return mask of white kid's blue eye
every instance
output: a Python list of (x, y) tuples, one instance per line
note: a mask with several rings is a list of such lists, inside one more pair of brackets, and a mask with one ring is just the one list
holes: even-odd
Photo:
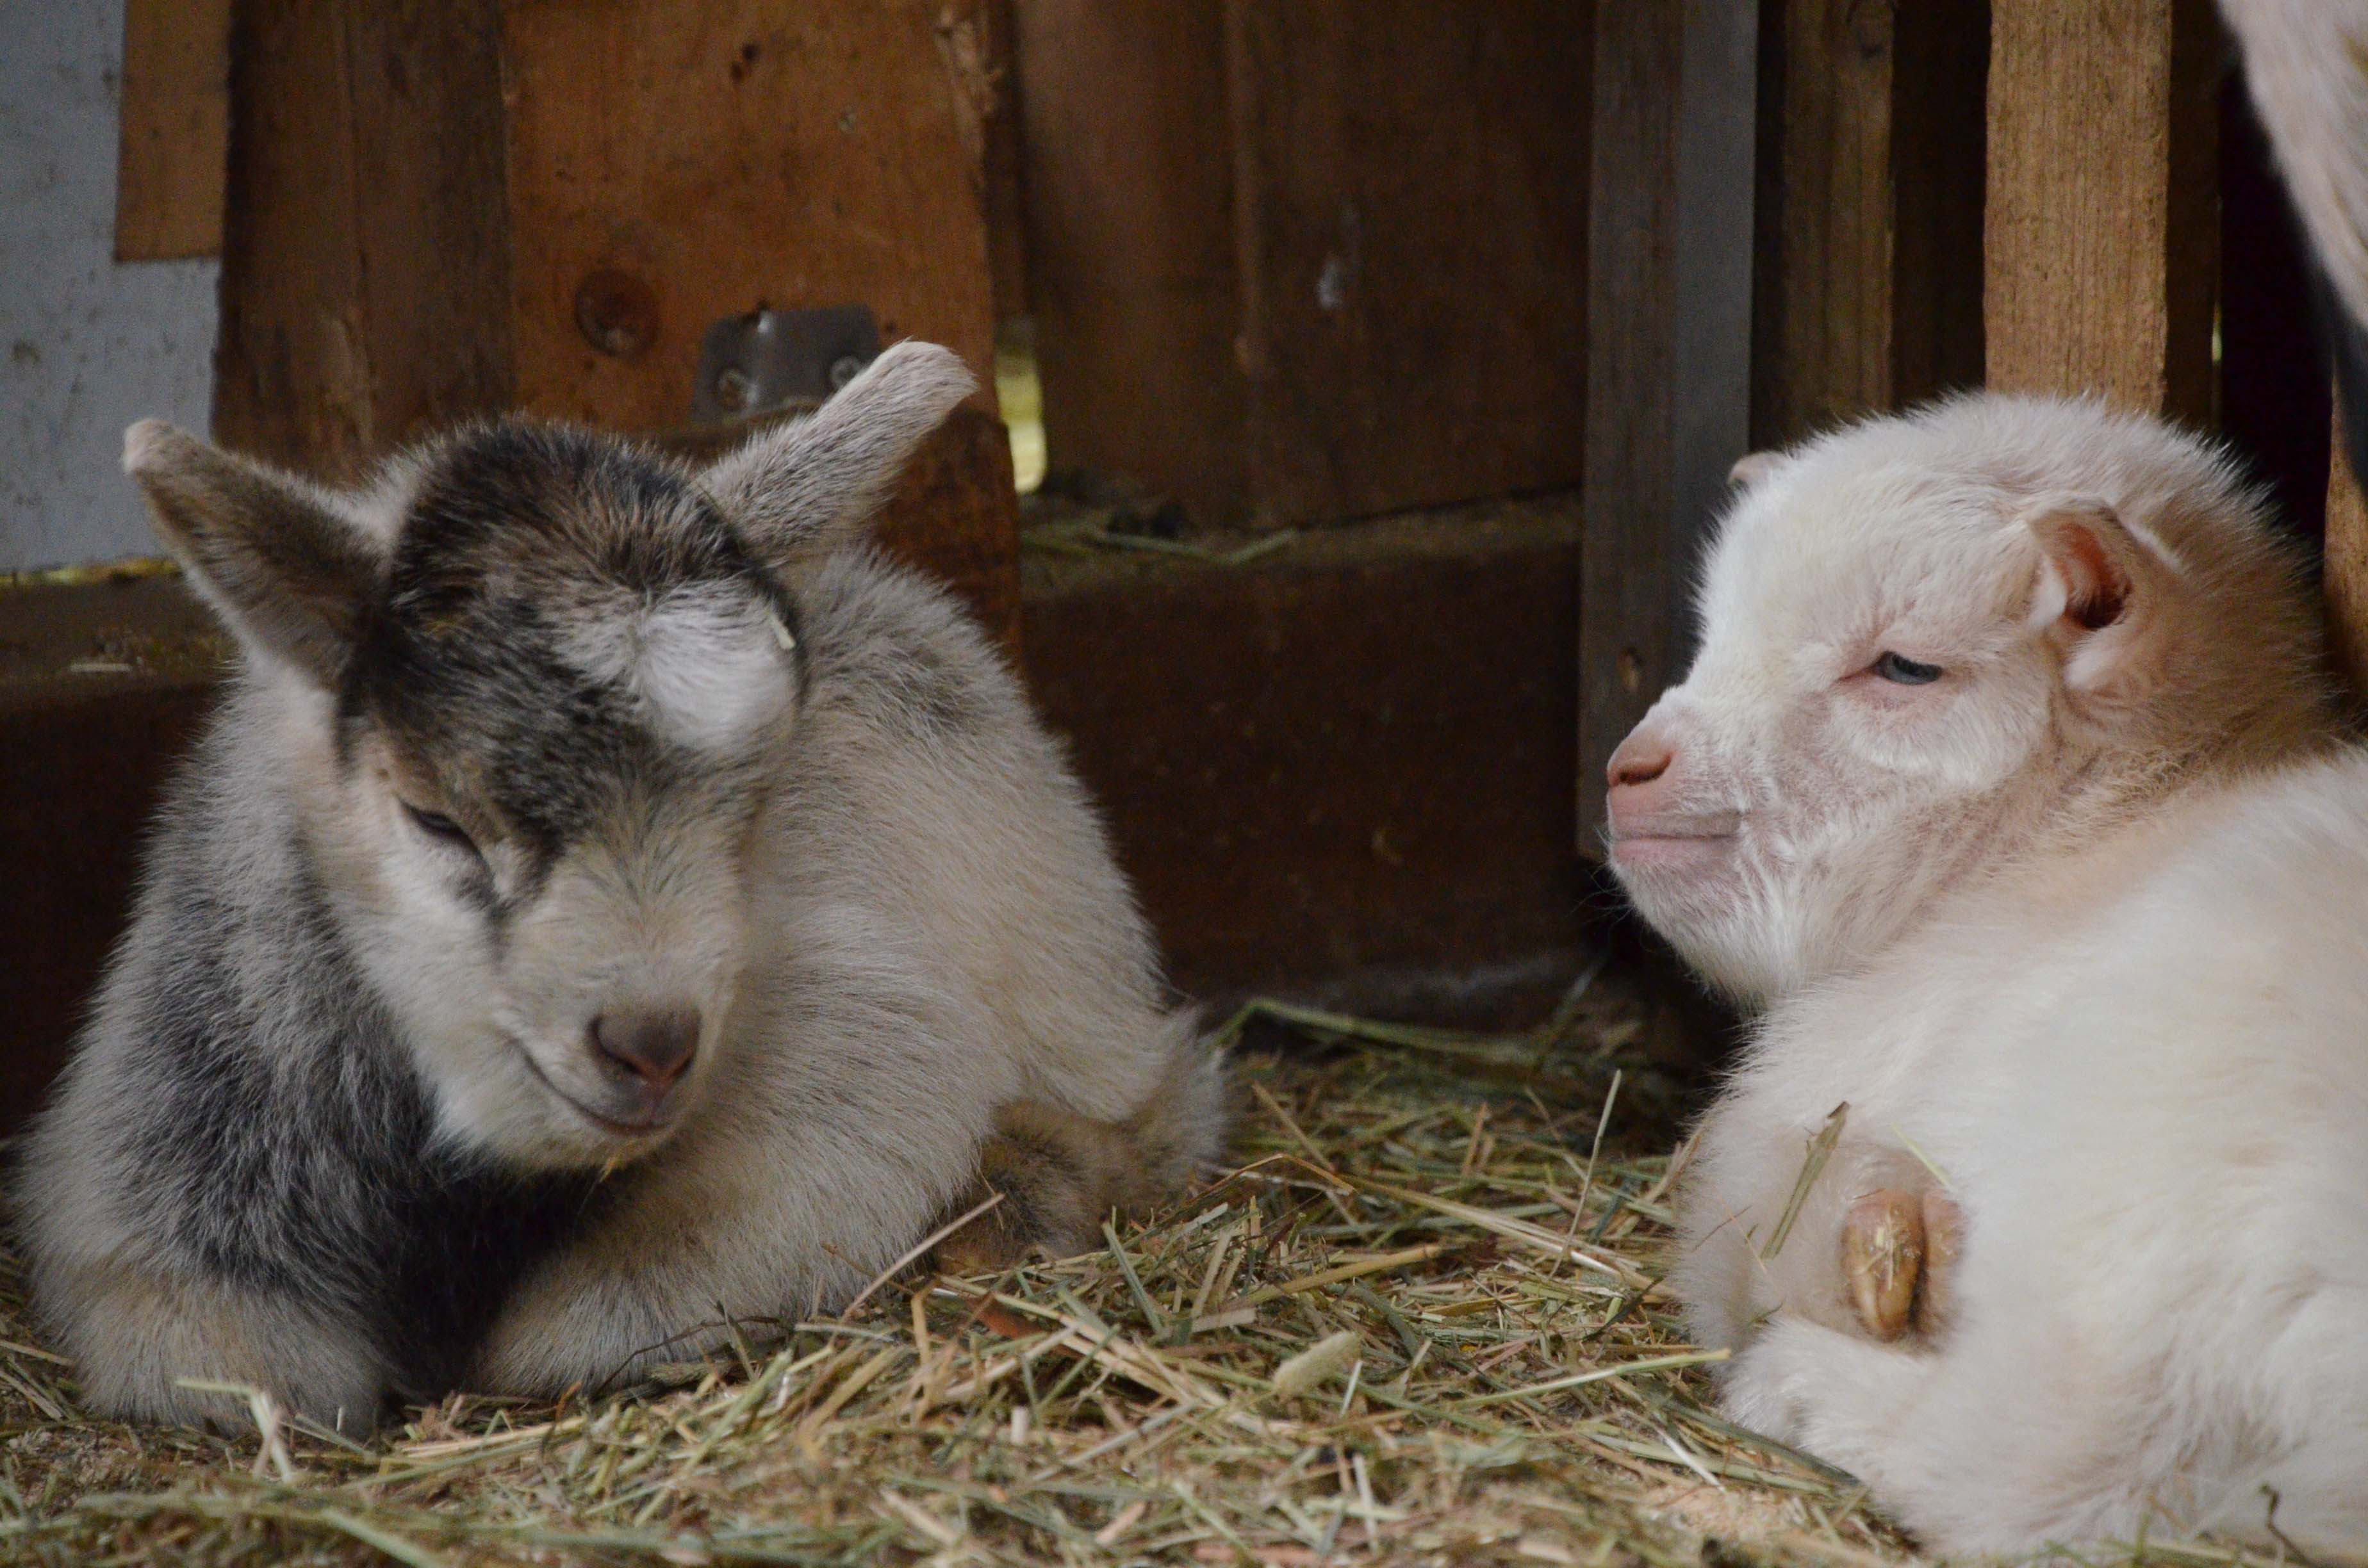
[(1941, 666), (1912, 661), (1894, 653), (1886, 651), (1881, 654), (1872, 666), (1872, 673), (1884, 679), (1899, 685), (1915, 686), (1929, 684), (1938, 680), (1943, 673)]

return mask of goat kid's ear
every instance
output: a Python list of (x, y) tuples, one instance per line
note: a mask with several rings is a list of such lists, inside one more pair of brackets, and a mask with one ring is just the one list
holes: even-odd
[(1727, 481), (1730, 487), (1741, 489), (1752, 487), (1776, 472), (1785, 461), (1785, 454), (1780, 450), (1760, 450), (1748, 453), (1736, 460), (1730, 469)]
[(890, 347), (811, 415), (758, 437), (708, 469), (704, 483), (752, 545), (778, 568), (826, 551), (867, 521), (887, 499), (914, 452), (977, 383), (954, 352), (932, 344), (907, 341)]
[(248, 648), (286, 663), (324, 687), (335, 684), (357, 637), (360, 617), (382, 568), (381, 548), (316, 488), (262, 464), (222, 451), (160, 420), (143, 420), (127, 430), (123, 466), (142, 490), (158, 539)]
[(2160, 677), (2169, 654), (2169, 630), (2175, 618), (2169, 601), (2178, 588), (2176, 570), (2151, 543), (2133, 531), (2101, 501), (2079, 496), (2044, 499), (2023, 517), (2040, 551), (2028, 623), (2060, 648), (2066, 688), (2097, 705), (2125, 705), (2144, 699)]

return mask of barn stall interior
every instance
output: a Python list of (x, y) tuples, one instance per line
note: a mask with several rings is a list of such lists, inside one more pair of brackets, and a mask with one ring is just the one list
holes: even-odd
[(1714, 1415), (1662, 1284), (1672, 1144), (1730, 1024), (1631, 926), (1598, 868), (1605, 758), (1688, 659), (1690, 573), (1738, 456), (1964, 387), (2087, 392), (2225, 436), (2317, 540), (2345, 657), (2368, 658), (2368, 517), (2341, 461), (2301, 250), (2214, 13), (2203, 0), (1719, 0), (1704, 3), (1000, 0), (64, 0), (14, 20), (0, 278), (10, 468), (0, 610), (0, 844), (9, 1002), (0, 1117), (17, 1129), (42, 1100), (126, 911), (145, 813), (207, 710), (228, 644), (154, 551), (115, 455), (122, 426), (158, 414), (304, 473), (345, 480), (421, 432), (515, 407), (705, 456), (814, 405), (886, 345), (911, 336), (954, 348), (982, 386), (916, 463), (879, 525), (890, 551), (950, 584), (1000, 641), (1099, 801), (1181, 994), (1202, 1003), (1244, 1064), (1242, 1170), (1087, 1256), (978, 1280), (899, 1273), (831, 1321), (735, 1324), (734, 1352), (543, 1406), (456, 1395), (361, 1446), (256, 1406), (255, 1429), (205, 1436), (89, 1419), (67, 1367), (14, 1316), (0, 1355), (0, 1541), (53, 1562), (1546, 1561), (1888, 1561), (1908, 1551), (1847, 1475)]

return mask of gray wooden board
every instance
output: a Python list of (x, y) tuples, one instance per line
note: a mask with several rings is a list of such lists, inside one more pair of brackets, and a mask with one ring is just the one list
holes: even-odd
[(1757, 0), (1686, 0), (1682, 6), (1605, 5), (1597, 11), (1589, 274), (1589, 351), (1580, 640), (1578, 840), (1583, 850), (1598, 849), (1603, 819), (1605, 764), (1619, 741), (1683, 669), (1693, 643), (1689, 598), (1702, 540), (1725, 497), (1726, 471), (1748, 446), (1758, 17)]

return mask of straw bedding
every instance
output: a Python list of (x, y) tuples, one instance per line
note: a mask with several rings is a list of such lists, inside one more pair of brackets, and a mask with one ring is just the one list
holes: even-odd
[(229, 1436), (128, 1428), (80, 1416), (70, 1369), (33, 1342), (12, 1277), (0, 1299), (0, 1560), (65, 1563), (1878, 1563), (1910, 1555), (1847, 1476), (1733, 1428), (1708, 1407), (1703, 1353), (1683, 1343), (1661, 1286), (1679, 1085), (1648, 1062), (1638, 1000), (1613, 978), (1572, 998), (1540, 1029), (1499, 1037), (1387, 1026), (1261, 1004), (1227, 1023), (1245, 1085), (1239, 1171), (1149, 1222), (1112, 1228), (1108, 1251), (960, 1281), (909, 1269), (831, 1322), (737, 1324), (735, 1352), (632, 1388), (586, 1391), (554, 1407), (456, 1396), (361, 1445), (293, 1427), (258, 1401), (256, 1428)]

